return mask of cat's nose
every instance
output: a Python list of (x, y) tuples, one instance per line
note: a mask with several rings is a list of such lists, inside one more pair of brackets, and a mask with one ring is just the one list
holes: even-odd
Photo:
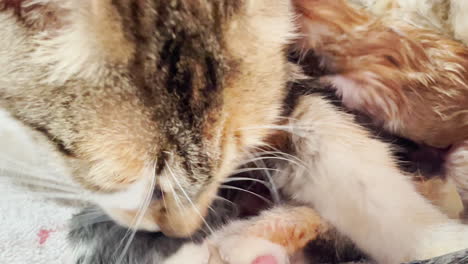
[(153, 191), (152, 198), (153, 201), (159, 201), (164, 198), (164, 194), (163, 192), (159, 186), (156, 186)]

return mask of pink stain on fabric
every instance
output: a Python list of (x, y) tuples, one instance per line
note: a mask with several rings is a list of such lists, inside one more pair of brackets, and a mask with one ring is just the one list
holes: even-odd
[(271, 255), (265, 255), (267, 256), (262, 256), (255, 259), (252, 263), (253, 264), (276, 264), (278, 263), (275, 257)]
[(56, 230), (40, 229), (37, 235), (38, 235), (39, 239), (39, 244), (41, 245), (45, 244), (50, 235), (50, 233), (54, 232)]

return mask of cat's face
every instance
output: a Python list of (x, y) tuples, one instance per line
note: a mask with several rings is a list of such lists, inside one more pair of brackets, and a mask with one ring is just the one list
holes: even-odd
[[(46, 134), (63, 154), (73, 171), (73, 177), (85, 188), (93, 192), (95, 202), (102, 206), (118, 223), (131, 226), (140, 208), (150, 205), (137, 227), (152, 230), (159, 226), (165, 233), (178, 236), (190, 234), (199, 227), (224, 178), (228, 176), (249, 150), (260, 144), (269, 132), (267, 127), (277, 121), (290, 71), (284, 52), (292, 31), (290, 2), (282, 0), (178, 0), (170, 1), (148, 0), (66, 0), (67, 5), (44, 0), (41, 7), (59, 14), (43, 21), (32, 41), (30, 55), (25, 61), (31, 78), (23, 83), (12, 81), (19, 88), (5, 89), (0, 93), (3, 103), (18, 119)], [(61, 20), (60, 15), (70, 18)]]

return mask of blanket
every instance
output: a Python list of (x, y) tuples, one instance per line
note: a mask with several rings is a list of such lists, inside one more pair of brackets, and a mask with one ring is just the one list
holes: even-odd
[[(0, 191), (1, 195), (0, 204), (0, 263), (17, 264), (54, 264), (65, 263), (64, 259), (67, 248), (66, 238), (67, 234), (67, 222), (79, 208), (69, 204), (61, 204), (50, 201), (18, 184), (17, 178), (33, 176), (49, 177), (58, 169), (50, 167), (43, 150), (38, 149), (34, 144), (30, 136), (25, 133), (20, 124), (12, 120), (5, 112), (0, 112)], [(44, 175), (36, 175), (41, 172)]]

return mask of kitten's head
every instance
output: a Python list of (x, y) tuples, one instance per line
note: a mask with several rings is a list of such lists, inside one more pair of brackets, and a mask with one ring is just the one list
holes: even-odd
[(36, 1), (28, 12), (42, 8), (56, 13), (34, 25), (36, 17), (17, 20), (36, 31), (31, 39), (29, 57), (24, 59), (31, 78), (4, 91), (1, 95), (8, 109), (22, 121), (43, 132), (55, 143), (69, 162), (74, 178), (85, 188), (93, 192), (93, 199), (99, 204), (119, 223), (130, 226), (139, 209), (148, 201), (149, 207), (138, 228), (153, 230), (158, 226), (166, 233), (174, 235), (188, 235), (199, 227), (224, 178), (228, 176), (248, 150), (260, 144), (270, 131), (266, 128), (277, 121), (285, 91), (285, 84), (291, 70), (286, 61), (285, 50), (292, 33), (290, 1), (276, 0), (78, 0), (50, 1)]

